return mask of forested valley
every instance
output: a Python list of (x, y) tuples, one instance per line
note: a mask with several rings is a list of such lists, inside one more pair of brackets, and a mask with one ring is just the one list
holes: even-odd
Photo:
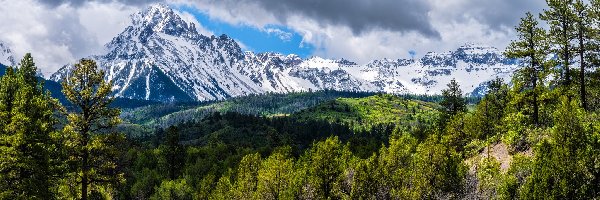
[(100, 71), (93, 60), (81, 59), (69, 77), (61, 82), (64, 99), (59, 101), (50, 94), (42, 81), (36, 77), (36, 67), (31, 55), (27, 54), (17, 67), (8, 67), (0, 82), (0, 199), (596, 199), (600, 198), (600, 45), (600, 0), (582, 1), (547, 0), (548, 9), (541, 13), (526, 13), (516, 28), (518, 35), (505, 51), (506, 55), (519, 61), (522, 66), (510, 80), (497, 79), (488, 83), (488, 93), (482, 98), (466, 97), (454, 79), (439, 96), (401, 95), (347, 91), (323, 91), (254, 95), (215, 102), (199, 102), (167, 104), (136, 102), (136, 106), (117, 106), (111, 92), (112, 83), (104, 81), (104, 72)]

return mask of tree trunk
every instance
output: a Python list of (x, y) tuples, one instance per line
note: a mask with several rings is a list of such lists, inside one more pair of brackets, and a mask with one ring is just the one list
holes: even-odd
[(563, 41), (565, 46), (563, 46), (563, 63), (565, 70), (565, 84), (568, 88), (571, 84), (571, 81), (569, 64), (570, 52), (569, 45), (570, 41), (569, 37), (569, 33), (567, 32), (568, 26), (566, 19), (562, 19), (562, 29), (563, 39), (566, 41)]
[[(537, 86), (538, 74), (536, 69), (537, 63), (535, 50), (536, 46), (534, 44), (533, 40), (529, 40), (529, 48), (533, 50), (534, 54), (533, 52), (530, 56), (531, 58), (531, 72), (530, 77), (532, 82), (533, 92), (533, 107), (534, 111), (533, 116), (533, 122), (536, 127), (539, 125), (539, 109), (538, 102), (537, 98), (538, 98), (537, 90)], [(533, 38), (534, 32), (533, 28), (532, 30), (529, 31)]]
[[(84, 126), (81, 133), (82, 135), (82, 146), (83, 150), (82, 161), (82, 169), (82, 173), (81, 190), (82, 200), (87, 200), (88, 198), (89, 176), (89, 152), (87, 149), (87, 145), (89, 141), (89, 137), (88, 132), (91, 129), (87, 126)], [(83, 109), (83, 115), (86, 120), (88, 119), (87, 114), (88, 113), (87, 109)]]
[(88, 192), (87, 193), (89, 183), (88, 176), (88, 164), (89, 154), (87, 150), (84, 150), (82, 162), (82, 179), (81, 188), (82, 196), (82, 200), (87, 200), (87, 196)]
[(534, 124), (537, 128), (539, 125), (539, 107), (538, 103), (537, 84), (537, 74), (535, 69), (534, 69), (533, 88), (533, 100), (534, 114), (533, 118), (534, 122)]
[(579, 44), (580, 68), (580, 75), (579, 73), (580, 79), (580, 91), (582, 107), (585, 110), (587, 110), (586, 90), (585, 85), (585, 66), (584, 53), (585, 53), (583, 29), (580, 26), (579, 35)]

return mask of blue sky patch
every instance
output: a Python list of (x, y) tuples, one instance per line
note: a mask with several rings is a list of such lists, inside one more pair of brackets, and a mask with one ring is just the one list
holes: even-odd
[(293, 30), (283, 26), (275, 25), (269, 25), (261, 29), (247, 25), (234, 25), (218, 20), (212, 19), (206, 14), (192, 7), (186, 6), (175, 7), (182, 12), (187, 12), (193, 15), (202, 26), (217, 35), (225, 34), (240, 42), (248, 48), (247, 50), (253, 51), (258, 53), (263, 52), (278, 52), (284, 54), (296, 54), (304, 58), (311, 56), (314, 50), (314, 47), (307, 43), (302, 44), (302, 36)]

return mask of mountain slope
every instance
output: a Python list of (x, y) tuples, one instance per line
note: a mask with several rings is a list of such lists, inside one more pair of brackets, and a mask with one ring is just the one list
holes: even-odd
[[(242, 95), (259, 92), (251, 85), (247, 85), (248, 80), (241, 80), (228, 63), (223, 61), (229, 58), (220, 53), (226, 45), (238, 45), (227, 37), (207, 37), (197, 33), (194, 24), (183, 21), (174, 11), (163, 5), (155, 5), (144, 11), (132, 15), (132, 24), (105, 46), (109, 53), (99, 56), (91, 56), (106, 73), (107, 80), (113, 80), (115, 85), (114, 90), (116, 96), (150, 100), (169, 101), (209, 100), (229, 98), (233, 95)], [(66, 75), (73, 66), (67, 65), (52, 76), (51, 80), (59, 80)]]
[(7, 66), (13, 66), (16, 64), (15, 61), (12, 51), (10, 49), (4, 42), (0, 41), (0, 76), (4, 75)]
[[(10, 48), (4, 42), (0, 41), (0, 65), (7, 66), (14, 66), (16, 63), (14, 56)], [(5, 71), (1, 72), (4, 73), (4, 72)]]
[[(438, 94), (452, 78), (456, 78), (465, 92), (476, 91), (475, 95), (486, 91), (482, 84), (498, 76), (507, 79), (517, 66), (515, 62), (506, 58), (496, 48), (471, 45), (466, 45), (454, 51), (441, 54), (429, 53), (419, 60), (391, 59), (375, 60), (365, 65), (360, 65), (347, 60), (334, 60), (315, 57), (303, 59), (296, 55), (284, 55), (276, 53), (263, 53), (243, 52), (237, 42), (226, 35), (208, 37), (198, 33), (193, 23), (186, 22), (167, 6), (159, 4), (132, 15), (132, 24), (105, 46), (108, 53), (89, 57), (98, 62), (100, 68), (106, 71), (106, 79), (114, 81), (114, 94), (119, 97), (167, 102), (180, 101), (199, 101), (220, 100), (238, 96), (270, 92), (281, 93), (326, 89), (342, 91), (353, 91), (424, 94)], [(73, 66), (67, 65), (51, 76), (51, 80), (59, 81), (67, 75)]]
[(422, 122), (433, 122), (439, 117), (438, 104), (416, 100), (408, 100), (397, 96), (386, 94), (382, 94), (372, 96), (360, 98), (340, 98), (320, 104), (314, 107), (292, 114), (293, 118), (300, 121), (321, 120), (347, 124), (355, 126), (354, 128), (364, 128), (369, 129), (376, 125), (387, 124), (398, 124), (409, 125), (416, 120)]

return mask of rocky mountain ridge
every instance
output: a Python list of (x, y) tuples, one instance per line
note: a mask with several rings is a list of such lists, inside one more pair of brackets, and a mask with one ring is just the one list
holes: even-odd
[[(375, 60), (365, 65), (360, 65), (344, 59), (337, 60), (314, 57), (303, 59), (296, 55), (285, 55), (271, 52), (263, 53), (244, 52), (235, 40), (225, 35), (208, 37), (198, 33), (194, 24), (185, 21), (166, 5), (158, 4), (131, 16), (131, 25), (106, 45), (107, 53), (90, 57), (98, 62), (100, 68), (106, 71), (106, 79), (113, 80), (115, 96), (120, 97), (168, 102), (175, 101), (196, 101), (219, 100), (237, 96), (270, 92), (282, 93), (326, 89), (348, 91), (376, 91), (392, 93), (438, 94), (452, 78), (456, 78), (465, 92), (483, 92), (482, 84), (496, 77), (509, 79), (513, 71), (517, 69), (517, 63), (513, 60), (505, 58), (499, 50), (495, 48), (469, 44), (447, 53), (429, 53), (419, 59), (387, 59)], [(73, 65), (66, 65), (51, 76), (51, 80), (59, 81), (68, 74)]]

